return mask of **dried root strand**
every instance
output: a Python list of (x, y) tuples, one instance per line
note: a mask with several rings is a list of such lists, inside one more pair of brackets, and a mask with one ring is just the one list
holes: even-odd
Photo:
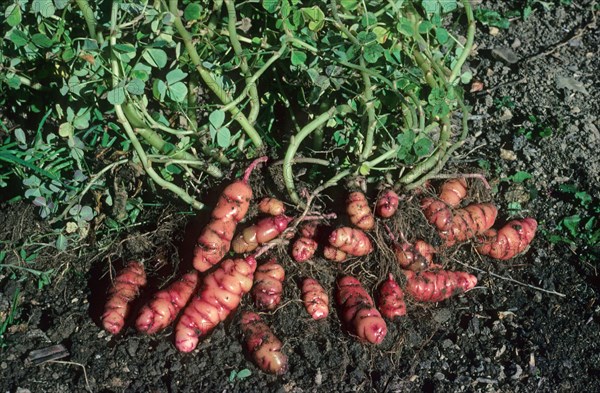
[(130, 261), (125, 268), (122, 269), (115, 278), (113, 284), (108, 293), (108, 298), (105, 307), (105, 311), (101, 318), (104, 329), (111, 334), (118, 334), (123, 328), (131, 307), (131, 303), (139, 294), (140, 288), (146, 285), (146, 274), (143, 265), (136, 261)]
[(245, 311), (241, 317), (241, 326), (245, 339), (245, 343), (248, 351), (259, 368), (264, 372), (280, 375), (285, 373), (288, 368), (288, 361), (287, 357), (282, 351), (282, 343), (273, 333), (269, 326), (263, 322), (258, 314)]
[(441, 270), (436, 271), (428, 271), (417, 273), (410, 271), (404, 271), (407, 281), (406, 292), (418, 301), (427, 302), (438, 302), (449, 298), (456, 294), (466, 292), (471, 289), (477, 284), (477, 278), (469, 273)]
[(481, 244), (477, 248), (480, 254), (489, 256), (496, 259), (505, 260), (512, 258), (522, 253), (526, 250), (533, 239), (537, 228), (537, 221), (532, 218), (526, 218), (521, 220), (514, 220), (509, 222), (499, 230), (489, 229), (478, 239)]
[(361, 229), (367, 231), (372, 230), (375, 225), (374, 217), (367, 200), (365, 196), (362, 192), (353, 192), (349, 194), (346, 203), (346, 210), (352, 224)]
[(283, 283), (285, 276), (285, 272), (282, 266), (272, 259), (270, 261), (258, 267), (254, 275), (254, 285), (251, 292), (257, 308), (263, 310), (273, 310), (278, 306), (281, 301), (281, 297), (283, 290)]
[(307, 311), (315, 321), (326, 318), (329, 313), (329, 298), (324, 288), (320, 285), (318, 281), (312, 278), (307, 278), (303, 280), (301, 289), (302, 293), (302, 300)]
[(377, 302), (378, 308), (383, 317), (390, 319), (406, 315), (406, 305), (404, 299), (404, 293), (396, 281), (391, 273), (390, 273), (387, 280), (382, 283), (379, 288)]
[(175, 319), (181, 310), (187, 303), (196, 289), (198, 281), (198, 272), (194, 270), (184, 275), (166, 288), (154, 294), (153, 299), (141, 308), (136, 321), (136, 327), (138, 331), (148, 334), (154, 334), (162, 330), (171, 324)]
[(340, 318), (346, 325), (360, 340), (375, 344), (381, 344), (387, 333), (387, 325), (379, 312), (375, 307), (372, 299), (358, 280), (351, 276), (344, 276), (339, 279), (337, 283), (337, 294), (336, 299), (340, 309)]
[(216, 270), (204, 277), (200, 293), (194, 297), (186, 307), (175, 328), (175, 344), (179, 351), (189, 352), (195, 349), (200, 339), (210, 333), (219, 323), (223, 321), (238, 307), (242, 296), (251, 289), (253, 282), (253, 274), (256, 268), (256, 262), (252, 256), (245, 259), (224, 260)]

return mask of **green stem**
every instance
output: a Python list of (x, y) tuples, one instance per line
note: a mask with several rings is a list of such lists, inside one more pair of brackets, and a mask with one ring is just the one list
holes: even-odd
[(94, 13), (92, 9), (87, 0), (75, 0), (75, 2), (81, 11), (87, 26), (89, 34), (92, 39), (96, 39), (96, 20), (94, 16)]
[[(199, 210), (205, 208), (204, 204), (198, 201), (187, 193), (185, 190), (170, 182), (162, 178), (152, 167), (151, 163), (148, 159), (145, 152), (125, 114), (120, 103), (114, 105), (116, 115), (118, 120), (122, 125), (133, 147), (136, 152), (145, 171), (159, 186), (172, 192), (194, 208)], [(111, 27), (110, 44), (111, 48), (116, 45), (117, 29), (118, 2), (114, 2), (111, 11)], [(118, 61), (114, 53), (111, 53), (112, 84), (114, 89), (118, 86), (119, 82), (120, 69)]]
[(457, 60), (447, 81), (452, 85), (462, 72), (462, 67), (466, 61), (471, 52), (473, 45), (476, 26), (473, 11), (470, 0), (463, 0), (462, 2), (466, 12), (468, 26), (467, 31), (467, 39), (461, 54)]
[(304, 139), (314, 131), (327, 122), (336, 111), (335, 107), (331, 108), (314, 119), (300, 130), (296, 135), (291, 137), (289, 145), (284, 158), (283, 171), (284, 183), (290, 197), (291, 201), (298, 205), (302, 206), (302, 202), (295, 189), (292, 165), (295, 155), (300, 145)]
[(248, 115), (248, 121), (254, 125), (259, 114), (260, 105), (257, 86), (255, 82), (250, 81), (252, 75), (248, 66), (247, 57), (244, 55), (242, 47), (238, 38), (236, 24), (237, 26), (237, 17), (235, 7), (233, 0), (224, 0), (228, 13), (228, 29), (230, 41), (236, 55), (240, 60), (240, 68), (245, 78), (250, 100), (250, 111)]
[(396, 156), (400, 147), (396, 146), (397, 147), (390, 148), (389, 150), (382, 154), (378, 157), (372, 160), (363, 163), (363, 164), (371, 169), (372, 169), (377, 165), (382, 162), (392, 157)]
[[(169, 11), (173, 14), (174, 18), (173, 24), (181, 37), (192, 62), (196, 68), (201, 77), (208, 87), (224, 105), (230, 104), (231, 100), (226, 91), (223, 90), (212, 76), (210, 72), (202, 65), (201, 59), (197, 51), (191, 35), (185, 27), (179, 15), (177, 0), (169, 0)], [(228, 108), (232, 118), (236, 120), (240, 126), (246, 133), (256, 147), (259, 148), (263, 146), (263, 142), (257, 131), (240, 109), (236, 105)]]

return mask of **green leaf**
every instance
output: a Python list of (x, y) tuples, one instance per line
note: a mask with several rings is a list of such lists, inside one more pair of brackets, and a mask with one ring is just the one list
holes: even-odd
[(27, 45), (29, 39), (27, 35), (27, 34), (22, 31), (15, 28), (12, 28), (9, 35), (9, 40), (13, 42), (17, 48)]
[(92, 208), (89, 206), (83, 206), (80, 211), (79, 213), (79, 217), (85, 221), (89, 221), (88, 222), (92, 220), (94, 216), (94, 212)]
[(397, 30), (402, 34), (408, 36), (413, 36), (414, 32), (413, 25), (410, 20), (404, 17), (402, 17), (396, 26)]
[(317, 6), (311, 7), (305, 7), (300, 10), (305, 21), (308, 22), (308, 26), (310, 30), (316, 32), (320, 30), (324, 26), (324, 22), (325, 16), (322, 10)]
[(166, 83), (170, 85), (180, 81), (184, 79), (188, 74), (184, 72), (181, 69), (177, 68), (168, 73), (166, 76)]
[(381, 45), (377, 44), (373, 45), (369, 45), (364, 47), (363, 52), (363, 57), (367, 62), (372, 64), (377, 62), (379, 58), (383, 56), (385, 50), (384, 49)]
[(472, 80), (473, 76), (471, 71), (466, 71), (461, 75), (460, 80), (461, 78), (461, 83), (466, 84), (467, 84)]
[(415, 153), (418, 157), (423, 157), (427, 155), (431, 152), (433, 148), (433, 144), (431, 140), (427, 138), (421, 138), (414, 143), (413, 148), (413, 149)]
[(449, 37), (449, 35), (448, 31), (444, 28), (438, 27), (435, 32), (436, 34), (436, 38), (440, 44), (444, 44), (448, 41)]
[(68, 244), (68, 240), (67, 239), (63, 234), (59, 234), (56, 240), (55, 246), (59, 251), (63, 251), (67, 249)]
[(216, 137), (217, 145), (222, 148), (226, 148), (229, 147), (231, 140), (231, 135), (230, 130), (226, 127), (221, 127), (217, 132)]
[(162, 69), (166, 65), (167, 61), (167, 54), (162, 49), (154, 48), (149, 48), (143, 53), (142, 57), (147, 61), (150, 66)]
[(67, 138), (73, 136), (74, 130), (74, 128), (72, 124), (68, 122), (63, 122), (65, 123), (60, 124), (58, 134), (62, 137)]
[(13, 27), (21, 23), (22, 17), (21, 11), (18, 5), (16, 4), (10, 4), (5, 11), (5, 19), (8, 25), (12, 27)]
[(7, 85), (11, 88), (14, 89), (19, 89), (21, 85), (21, 80), (19, 77), (15, 76), (12, 77), (6, 80)]
[(225, 118), (225, 112), (221, 110), (216, 110), (212, 112), (211, 112), (209, 116), (209, 121), (212, 126), (216, 129), (218, 129), (223, 125)]
[(113, 105), (121, 105), (125, 100), (125, 88), (123, 87), (118, 87), (108, 92), (107, 97), (108, 101)]
[(291, 63), (296, 66), (302, 64), (304, 64), (307, 59), (307, 55), (303, 52), (298, 50), (292, 50), (291, 55)]
[(127, 83), (126, 88), (128, 92), (134, 95), (142, 95), (144, 92), (145, 85), (143, 81), (139, 79), (132, 79)]
[(188, 21), (199, 20), (202, 14), (202, 6), (199, 4), (194, 2), (187, 5), (184, 11), (184, 18)]
[(237, 373), (235, 370), (232, 370), (230, 373), (229, 378), (229, 382), (233, 382), (235, 380)]
[(581, 221), (581, 217), (578, 215), (574, 215), (566, 217), (562, 220), (563, 224), (569, 231), (573, 237), (577, 237), (579, 232), (579, 225)]
[(592, 196), (586, 192), (584, 191), (580, 191), (575, 193), (575, 197), (580, 200), (582, 205), (585, 206), (586, 206), (592, 202)]
[(167, 90), (167, 94), (173, 101), (178, 102), (183, 102), (186, 100), (187, 96), (188, 90), (186, 86), (183, 82), (176, 82), (175, 84), (169, 85)]
[(237, 374), (237, 378), (239, 379), (243, 379), (248, 377), (252, 374), (250, 370), (248, 369), (241, 369)]
[(37, 33), (33, 35), (32, 35), (31, 39), (33, 43), (37, 46), (41, 48), (50, 48), (54, 43), (54, 41), (53, 41), (45, 35), (41, 33)]
[(262, 0), (262, 5), (265, 10), (270, 13), (275, 13), (279, 5), (280, 1), (278, 0)]
[(509, 178), (514, 182), (517, 183), (521, 183), (528, 179), (532, 178), (532, 176), (530, 173), (523, 171), (518, 171), (513, 175)]
[(345, 10), (349, 11), (353, 11), (357, 8), (359, 3), (358, 0), (341, 0), (340, 3), (340, 4)]
[(47, 18), (55, 14), (56, 9), (52, 1), (53, 0), (34, 0), (32, 3), (32, 10), (35, 14), (39, 14), (38, 13), (42, 16)]

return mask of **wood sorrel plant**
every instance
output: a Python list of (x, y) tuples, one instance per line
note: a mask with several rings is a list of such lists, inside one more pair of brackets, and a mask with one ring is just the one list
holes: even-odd
[[(386, 173), (398, 189), (412, 189), (439, 172), (466, 137), (468, 115), (461, 84), (470, 81), (470, 72), (462, 70), (473, 44), (475, 25), (471, 3), (466, 0), (377, 1), (335, 0), (328, 1), (264, 0), (257, 2), (168, 0), (148, 1), (77, 1), (23, 0), (5, 7), (4, 38), (9, 47), (3, 58), (2, 91), (19, 92), (22, 102), (26, 102), (28, 92), (47, 91), (72, 111), (89, 117), (88, 129), (79, 129), (74, 122), (55, 113), (63, 131), (86, 134), (84, 140), (115, 137), (155, 184), (169, 190), (198, 210), (204, 206), (191, 192), (201, 175), (220, 177), (232, 160), (263, 154), (267, 144), (276, 156), (283, 157), (283, 177), (290, 200), (299, 205), (303, 204), (295, 187), (295, 166), (310, 162), (324, 167), (317, 174), (322, 188), (333, 185), (346, 176), (361, 175), (377, 181)], [(462, 129), (453, 131), (451, 124), (456, 112), (461, 112)], [(38, 66), (57, 71), (50, 76), (30, 71)], [(109, 122), (116, 116), (118, 124)]]

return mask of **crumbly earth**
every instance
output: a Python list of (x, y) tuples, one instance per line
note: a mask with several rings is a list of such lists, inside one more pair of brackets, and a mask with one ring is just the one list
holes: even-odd
[[(477, 255), (469, 244), (451, 250), (443, 257), (449, 268), (466, 270), (478, 275), (479, 285), (468, 293), (437, 304), (418, 304), (408, 300), (408, 316), (388, 324), (389, 334), (377, 348), (360, 343), (342, 329), (335, 311), (326, 321), (312, 322), (300, 303), (299, 279), (314, 274), (331, 292), (336, 274), (356, 273), (371, 290), (391, 270), (400, 278), (384, 243), (379, 243), (377, 258), (364, 258), (335, 268), (321, 259), (300, 266), (282, 258), (288, 274), (281, 308), (263, 316), (284, 343), (290, 366), (288, 373), (278, 377), (261, 373), (244, 353), (239, 326), (239, 313), (222, 325), (191, 354), (181, 354), (174, 348), (171, 329), (154, 337), (142, 336), (130, 328), (114, 338), (100, 328), (99, 317), (109, 279), (107, 258), (97, 258), (98, 250), (77, 250), (81, 257), (65, 267), (60, 254), (46, 262), (63, 273), (40, 292), (36, 282), (16, 281), (7, 275), (0, 275), (0, 322), (7, 316), (7, 308), (18, 290), (19, 305), (5, 336), (7, 346), (0, 349), (0, 392), (318, 392), (392, 392), (419, 391), (458, 392), (545, 392), (600, 391), (600, 306), (599, 245), (577, 239), (571, 244), (549, 241), (552, 235), (568, 236), (555, 229), (565, 216), (590, 214), (577, 198), (559, 188), (570, 183), (600, 201), (600, 119), (600, 59), (600, 33), (590, 1), (558, 2), (547, 11), (538, 3), (527, 20), (513, 19), (509, 29), (496, 31), (480, 24), (477, 38), (478, 52), (469, 63), (483, 90), (469, 94), (473, 111), (470, 123), (472, 137), (448, 166), (447, 173), (488, 163), (493, 195), (483, 193), (483, 198), (493, 199), (499, 205), (501, 222), (512, 216), (535, 216), (541, 227), (528, 253), (513, 260), (499, 263)], [(150, 292), (161, 285), (172, 266), (184, 271), (189, 264), (189, 249), (198, 227), (179, 220), (166, 224), (164, 218), (150, 236), (134, 235), (116, 252), (104, 252), (118, 269), (117, 254), (128, 257), (149, 244), (167, 254), (167, 262), (149, 261)], [(68, 356), (40, 364), (30, 362), (31, 351), (59, 344), (68, 349)], [(417, 232), (435, 239), (408, 202), (404, 208)], [(3, 223), (23, 221), (31, 211), (25, 207), (15, 216), (13, 205), (2, 212)], [(521, 170), (533, 176), (522, 183), (505, 180)], [(509, 11), (508, 5), (482, 3), (503, 13)], [(405, 221), (397, 220), (391, 227), (406, 228)], [(252, 308), (251, 301), (245, 298), (241, 308)], [(186, 239), (177, 239), (173, 234), (186, 232)], [(236, 373), (248, 368), (250, 376)], [(381, 227), (376, 237), (385, 240)], [(44, 230), (41, 224), (28, 231)], [(482, 189), (473, 180), (473, 190)]]

